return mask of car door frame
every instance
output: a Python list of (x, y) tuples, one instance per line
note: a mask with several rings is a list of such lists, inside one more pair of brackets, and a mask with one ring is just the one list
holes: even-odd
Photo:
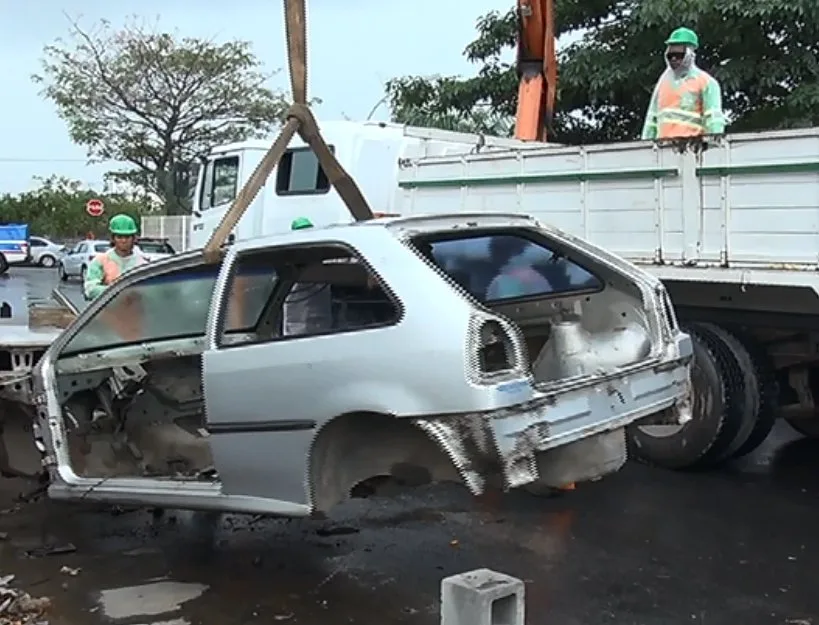
[[(71, 466), (68, 454), (68, 448), (63, 429), (63, 416), (56, 373), (56, 366), (62, 352), (74, 337), (80, 332), (115, 298), (123, 291), (144, 280), (197, 266), (206, 264), (199, 250), (183, 254), (176, 255), (165, 261), (147, 264), (125, 274), (88, 305), (51, 344), (35, 367), (33, 378), (35, 393), (44, 399), (38, 403), (38, 411), (43, 425), (49, 428), (52, 443), (50, 452), (58, 462), (62, 481), (71, 486), (84, 485), (90, 479), (81, 477), (66, 469)], [(101, 494), (109, 486), (116, 490), (118, 481), (122, 480), (132, 484), (134, 479), (148, 479), (146, 478), (110, 478), (97, 487)], [(203, 332), (203, 345), (213, 300), (211, 297), (208, 314)]]
[[(378, 271), (367, 265), (367, 269), (377, 277), (393, 300), (399, 313), (392, 322), (366, 328), (335, 331), (314, 335), (290, 337), (243, 346), (229, 346), (221, 343), (222, 318), (235, 267), (241, 255), (285, 248), (342, 245), (351, 249), (357, 256), (365, 254), (356, 241), (326, 233), (315, 232), (298, 241), (289, 237), (262, 245), (250, 244), (232, 246), (225, 259), (214, 289), (206, 338), (206, 348), (202, 355), (203, 382), (208, 430), (212, 436), (211, 449), (226, 495), (265, 498), (300, 505), (309, 505), (309, 496), (304, 481), (308, 451), (317, 432), (330, 417), (323, 415), (307, 417), (270, 414), (270, 418), (251, 421), (240, 421), (228, 418), (209, 401), (209, 392), (213, 392), (209, 379), (218, 373), (211, 371), (215, 359), (235, 357), (232, 350), (245, 348), (265, 350), (276, 344), (308, 350), (331, 337), (341, 337), (344, 342), (363, 332), (372, 332), (371, 339), (376, 345), (380, 330), (390, 330), (403, 319), (403, 306)], [(272, 310), (282, 305), (286, 294), (294, 285), (293, 276), (280, 276), (262, 313), (262, 318), (279, 315)], [(264, 457), (266, 470), (260, 472), (255, 458)], [(353, 402), (350, 396), (345, 401)], [(338, 416), (343, 410), (331, 416)]]

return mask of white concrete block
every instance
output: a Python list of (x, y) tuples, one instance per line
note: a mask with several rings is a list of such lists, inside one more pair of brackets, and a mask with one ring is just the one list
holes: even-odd
[(524, 585), (522, 580), (487, 569), (479, 569), (442, 579), (441, 586), (441, 625), (525, 625), (525, 612)]

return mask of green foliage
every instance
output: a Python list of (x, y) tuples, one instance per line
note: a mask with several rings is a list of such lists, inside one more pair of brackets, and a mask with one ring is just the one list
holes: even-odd
[(58, 40), (45, 48), (42, 73), (32, 78), (43, 86), (43, 94), (56, 105), (59, 115), (66, 121), (72, 140), (87, 148), (89, 158), (98, 161), (120, 161), (134, 166), (130, 170), (110, 173), (111, 178), (130, 183), (163, 199), (169, 214), (187, 212), (191, 175), (199, 156), (215, 145), (267, 135), (282, 117), (289, 103), (285, 96), (264, 86), (268, 78), (247, 42), (235, 41), (220, 44), (147, 29), (133, 22), (116, 31), (106, 21), (87, 31), (72, 23), (69, 41)]
[[(638, 137), (652, 89), (664, 68), (663, 42), (674, 28), (687, 25), (699, 34), (698, 64), (716, 77), (723, 87), (724, 105), (732, 120), (728, 132), (735, 132), (819, 125), (819, 2), (811, 0), (556, 0), (557, 34), (583, 33), (579, 40), (560, 49), (559, 58), (558, 111), (554, 141), (568, 143), (581, 143), (632, 140)], [(465, 56), (479, 67), (476, 77), (402, 77), (387, 84), (387, 92), (395, 121), (484, 132), (495, 129), (509, 135), (516, 109), (517, 81), (514, 66), (503, 58), (516, 41), (516, 20), (514, 10), (504, 14), (492, 12), (478, 20), (478, 38), (465, 49)]]
[[(0, 223), (29, 223), (30, 233), (59, 239), (84, 238), (89, 231), (101, 238), (107, 238), (107, 223), (111, 216), (118, 213), (128, 214), (139, 222), (140, 216), (150, 210), (149, 206), (135, 198), (130, 198), (120, 194), (106, 194), (83, 188), (81, 183), (58, 177), (51, 177), (41, 181), (41, 186), (35, 190), (15, 195), (5, 194), (0, 196)], [(92, 217), (87, 214), (85, 207), (87, 201), (93, 198), (101, 199), (105, 206), (105, 214), (99, 217)]]

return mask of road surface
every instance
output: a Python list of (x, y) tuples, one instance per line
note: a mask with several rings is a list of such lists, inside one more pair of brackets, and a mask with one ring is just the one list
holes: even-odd
[[(264, 520), (169, 512), (157, 518), (148, 511), (81, 508), (42, 501), (14, 506), (11, 499), (25, 485), (3, 479), (0, 528), (0, 574), (15, 574), (17, 587), (52, 599), (51, 625), (142, 624), (283, 625), (437, 625), (440, 579), (483, 566), (524, 579), (529, 625), (819, 625), (819, 598), (814, 577), (819, 556), (819, 443), (799, 438), (784, 424), (756, 455), (730, 469), (712, 473), (673, 473), (630, 462), (620, 473), (556, 499), (542, 499), (517, 492), (477, 502), (456, 486), (437, 486), (342, 504), (328, 521)], [(14, 270), (7, 282), (34, 298), (49, 292), (55, 277), (44, 269)]]

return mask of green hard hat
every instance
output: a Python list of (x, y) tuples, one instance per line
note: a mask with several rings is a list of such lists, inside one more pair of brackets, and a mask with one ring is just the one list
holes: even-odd
[(127, 214), (119, 214), (112, 217), (109, 223), (109, 230), (111, 234), (116, 235), (129, 236), (136, 235), (138, 231), (135, 220)]
[(313, 227), (312, 222), (308, 218), (304, 217), (300, 217), (295, 219), (291, 222), (291, 230), (299, 230)]
[(666, 45), (678, 44), (691, 46), (695, 48), (699, 47), (699, 42), (698, 35), (692, 30), (685, 27), (680, 27), (673, 31), (666, 41)]

